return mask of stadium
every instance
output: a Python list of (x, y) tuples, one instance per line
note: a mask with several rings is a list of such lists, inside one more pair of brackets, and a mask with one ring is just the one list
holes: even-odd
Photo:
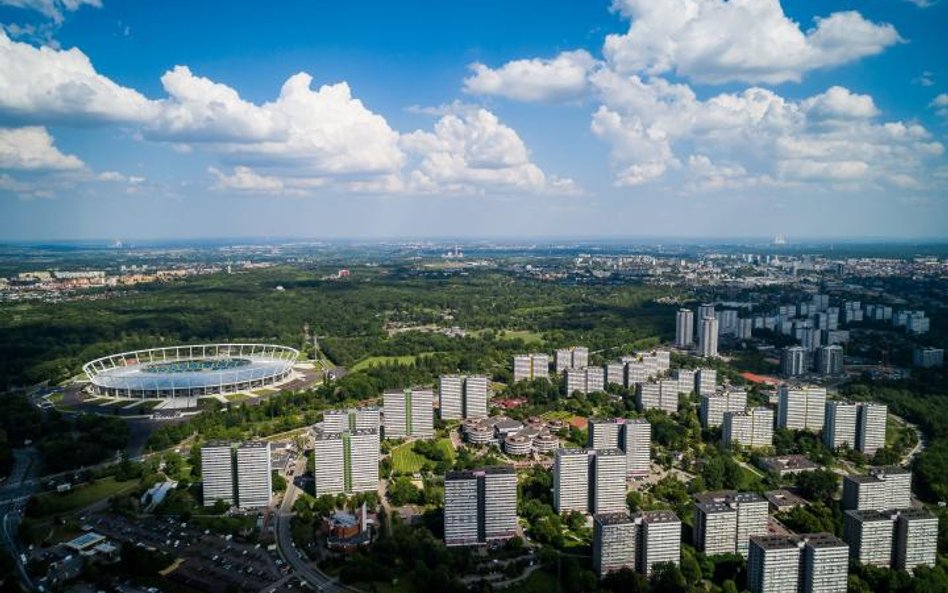
[(236, 344), (226, 343), (176, 346), (133, 351), (110, 355), (86, 363), (82, 369), (90, 380), (92, 392), (100, 396), (131, 398), (163, 398), (196, 397), (231, 393), (259, 388), (281, 382), (289, 376), (299, 353), (295, 348), (269, 344)]

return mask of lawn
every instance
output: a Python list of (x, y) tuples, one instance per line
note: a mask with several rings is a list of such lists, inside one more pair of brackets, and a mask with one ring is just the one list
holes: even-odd
[(97, 502), (115, 495), (132, 490), (140, 482), (136, 479), (119, 482), (110, 476), (65, 493), (45, 492), (35, 496), (44, 515), (51, 515), (67, 513), (85, 508)]
[(455, 452), (450, 439), (446, 438), (441, 438), (436, 443), (439, 448), (445, 452), (449, 459), (453, 462), (455, 458)]
[(422, 468), (426, 460), (426, 458), (416, 453), (412, 450), (412, 443), (406, 443), (392, 450), (392, 460), (395, 473), (400, 474), (413, 474), (419, 472)]
[(366, 369), (371, 367), (389, 364), (406, 364), (413, 363), (418, 357), (433, 354), (433, 352), (426, 352), (415, 355), (387, 356), (372, 356), (364, 358), (353, 365), (349, 370), (353, 372)]
[(528, 330), (504, 330), (499, 333), (500, 337), (504, 339), (521, 339), (528, 344), (539, 344), (543, 342), (543, 337), (540, 333)]

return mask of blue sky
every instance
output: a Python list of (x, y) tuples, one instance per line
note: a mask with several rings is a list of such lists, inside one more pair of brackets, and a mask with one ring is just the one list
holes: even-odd
[(634, 0), (566, 2), (290, 2), (280, 3), (122, 2), (103, 0), (0, 0), (0, 239), (161, 238), (224, 236), (425, 236), (742, 237), (746, 236), (944, 238), (948, 229), (948, 84), (947, 1), (786, 2), (770, 0)]

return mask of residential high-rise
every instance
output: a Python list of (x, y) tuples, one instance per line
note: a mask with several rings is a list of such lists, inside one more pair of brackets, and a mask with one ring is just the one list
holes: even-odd
[(432, 390), (407, 390), (388, 390), (383, 393), (385, 421), (385, 438), (402, 438), (408, 436), (415, 436), (428, 439), (434, 435), (433, 418), (433, 400), (434, 396)]
[(809, 352), (804, 346), (789, 346), (783, 348), (781, 352), (781, 361), (780, 366), (781, 374), (786, 377), (796, 377), (806, 374), (809, 368)]
[(469, 376), (447, 375), (440, 377), (439, 384), (440, 414), (442, 419), (486, 418), (488, 414), (487, 403), (488, 380), (485, 376), (475, 375)]
[(696, 378), (696, 371), (692, 369), (676, 369), (673, 373), (673, 377), (678, 383), (678, 394), (690, 395), (695, 390)]
[(241, 444), (236, 451), (237, 505), (243, 509), (266, 507), (270, 503), (272, 491), (272, 479), (270, 447), (269, 443), (265, 441), (253, 441)]
[(700, 304), (698, 308), (697, 322), (700, 324), (704, 319), (708, 318), (712, 318), (716, 317), (715, 307), (713, 303)]
[(470, 545), (512, 538), (517, 532), (517, 477), (514, 468), (509, 466), (498, 466), (469, 471), (451, 471), (445, 475), (445, 506), (444, 510), (445, 532), (445, 544), (449, 546)]
[(544, 379), (549, 379), (549, 357), (547, 354), (535, 353), (519, 355), (514, 357), (514, 361), (513, 378), (514, 382), (523, 380)]
[(678, 381), (666, 380), (665, 381), (642, 383), (638, 385), (636, 392), (639, 409), (643, 412), (652, 409), (657, 409), (662, 410), (670, 414), (677, 413), (679, 400), (678, 391)]
[(719, 335), (733, 335), (736, 333), (738, 322), (738, 311), (731, 309), (724, 309), (715, 313), (715, 317), (718, 321), (718, 327)]
[(650, 456), (651, 426), (649, 422), (641, 418), (627, 419), (624, 425), (625, 436), (622, 444), (627, 458), (627, 475), (637, 477), (648, 476), (650, 469)]
[(315, 486), (317, 495), (376, 491), (378, 487), (379, 477), (378, 467), (380, 448), (378, 431), (373, 429), (357, 429), (340, 432), (316, 431), (314, 435)]
[(778, 390), (778, 414), (777, 427), (782, 428), (816, 432), (822, 430), (824, 426), (826, 394), (826, 389), (822, 387), (810, 386), (793, 387), (786, 385), (781, 385)]
[(911, 507), (911, 487), (912, 473), (904, 468), (894, 466), (872, 468), (868, 475), (852, 475), (844, 477), (843, 484), (843, 508), (849, 510), (868, 510), (905, 509)]
[(626, 512), (619, 513), (597, 514), (594, 518), (593, 547), (593, 568), (599, 576), (603, 577), (610, 572), (628, 568), (634, 570), (636, 566), (636, 542), (638, 538), (638, 526)]
[(568, 369), (588, 367), (588, 359), (589, 353), (588, 348), (580, 346), (575, 346), (570, 348), (558, 349), (555, 353), (555, 366), (556, 372), (561, 373)]
[(718, 320), (713, 317), (703, 319), (700, 323), (700, 333), (699, 348), (700, 356), (707, 358), (718, 356)]
[(844, 516), (844, 539), (849, 545), (851, 558), (858, 560), (861, 564), (869, 564), (882, 567), (889, 567), (892, 561), (894, 529), (892, 516), (887, 513), (876, 510), (847, 510)]
[(570, 368), (564, 371), (567, 395), (572, 395), (575, 391), (585, 394), (604, 391), (605, 387), (604, 380), (604, 371), (601, 367)]
[(443, 420), (463, 418), (463, 380), (461, 376), (457, 375), (444, 375), (439, 378), (439, 400), (440, 416)]
[(800, 593), (847, 593), (848, 585), (849, 547), (835, 535), (827, 533), (817, 533), (801, 535), (803, 542), (800, 576), (801, 583), (799, 589)]
[(595, 514), (620, 512), (626, 509), (626, 482), (627, 464), (624, 452), (617, 448), (596, 450), (593, 461), (592, 492), (590, 512)]
[(939, 367), (943, 366), (944, 360), (944, 349), (931, 347), (919, 347), (914, 349), (913, 354), (913, 365), (919, 367), (926, 368)]
[(726, 412), (723, 416), (722, 440), (726, 445), (737, 444), (751, 448), (772, 446), (773, 432), (773, 410), (763, 407), (755, 407), (743, 412)]
[(855, 448), (856, 444), (857, 405), (852, 403), (840, 401), (830, 401), (826, 403), (824, 432), (823, 437), (827, 447), (834, 450), (844, 446)]
[(752, 338), (753, 332), (753, 320), (749, 318), (738, 318), (735, 336), (739, 339), (748, 339)]
[(749, 537), (756, 535), (766, 535), (768, 531), (769, 502), (759, 494), (748, 492), (722, 491), (703, 493), (695, 495), (695, 510), (694, 539), (696, 547), (708, 554), (737, 553), (747, 557)]
[(862, 403), (859, 410), (857, 429), (857, 438), (856, 449), (868, 456), (872, 456), (881, 448), (885, 446), (887, 415), (887, 408), (886, 404)]
[(209, 441), (201, 447), (201, 469), (203, 485), (203, 503), (206, 508), (212, 506), (219, 500), (229, 505), (233, 505), (236, 501), (235, 490), (233, 448), (233, 443), (222, 441)]
[(635, 520), (640, 526), (638, 545), (638, 572), (650, 576), (653, 568), (656, 564), (669, 562), (676, 565), (680, 564), (681, 550), (681, 521), (674, 512), (662, 510), (638, 512), (635, 516)]
[(842, 375), (843, 371), (843, 348), (839, 345), (828, 345), (826, 346), (821, 346), (817, 349), (816, 356), (816, 370), (820, 375), (829, 376)]
[(702, 368), (697, 370), (695, 377), (695, 390), (698, 396), (715, 393), (717, 388), (717, 373), (716, 369), (706, 368)]
[(695, 503), (694, 532), (694, 540), (696, 548), (707, 555), (726, 554), (733, 554), (736, 550), (737, 522), (737, 509), (725, 502), (709, 501)]
[(675, 346), (679, 348), (689, 348), (693, 343), (694, 321), (694, 315), (692, 310), (683, 308), (676, 313), (676, 335)]
[(910, 509), (872, 510), (847, 510), (845, 516), (845, 538), (850, 547), (850, 556), (862, 563), (911, 571), (918, 566), (933, 566), (937, 556), (938, 519), (927, 510), (919, 508)]
[(700, 397), (699, 417), (703, 427), (708, 428), (714, 428), (720, 426), (723, 421), (723, 417), (726, 412), (741, 412), (746, 410), (747, 396), (746, 391), (735, 389), (730, 389), (722, 392), (707, 394)]
[(381, 423), (381, 417), (380, 410), (375, 407), (366, 407), (343, 410), (331, 410), (324, 412), (324, 418), (321, 424), (321, 429), (327, 432), (343, 432), (347, 430), (364, 429), (371, 429), (379, 431)]
[(605, 367), (605, 384), (615, 384), (621, 386), (625, 386), (626, 368), (626, 364), (620, 360), (608, 363)]
[(590, 418), (587, 423), (588, 437), (588, 447), (595, 450), (606, 449), (621, 448), (622, 446), (624, 427), (625, 429), (624, 419), (617, 418), (611, 419), (606, 419)]
[(895, 569), (910, 571), (919, 566), (934, 566), (937, 554), (938, 528), (938, 518), (925, 509), (907, 509), (898, 511), (896, 521), (893, 561), (893, 565)]
[(553, 501), (555, 510), (559, 513), (574, 511), (587, 512), (590, 504), (590, 452), (585, 449), (575, 449), (561, 448), (556, 451), (554, 461)]
[(753, 593), (793, 593), (799, 590), (800, 562), (800, 546), (792, 538), (778, 535), (763, 535), (750, 538), (747, 568), (747, 589)]

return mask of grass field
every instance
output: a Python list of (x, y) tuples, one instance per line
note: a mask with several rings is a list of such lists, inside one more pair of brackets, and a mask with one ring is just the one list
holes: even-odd
[(438, 440), (436, 444), (439, 448), (445, 452), (449, 459), (453, 462), (455, 458), (455, 451), (449, 438), (443, 438)]
[(132, 480), (119, 482), (110, 476), (65, 493), (45, 492), (36, 496), (46, 515), (62, 514), (78, 510), (110, 497), (133, 489), (138, 484), (138, 480)]
[(551, 411), (543, 414), (541, 417), (542, 418), (549, 421), (553, 420), (568, 421), (572, 418), (573, 414), (568, 411)]
[(366, 369), (371, 367), (394, 363), (403, 364), (413, 363), (418, 357), (433, 354), (432, 351), (415, 355), (389, 356), (371, 356), (363, 359), (354, 364), (349, 370), (353, 372)]
[(542, 334), (528, 330), (506, 330), (499, 332), (501, 338), (516, 339), (518, 338), (529, 344), (538, 344), (543, 342), (543, 338)]
[(423, 466), (426, 458), (416, 453), (412, 449), (412, 443), (406, 443), (392, 450), (392, 460), (395, 473), (400, 474), (413, 474), (419, 472)]

